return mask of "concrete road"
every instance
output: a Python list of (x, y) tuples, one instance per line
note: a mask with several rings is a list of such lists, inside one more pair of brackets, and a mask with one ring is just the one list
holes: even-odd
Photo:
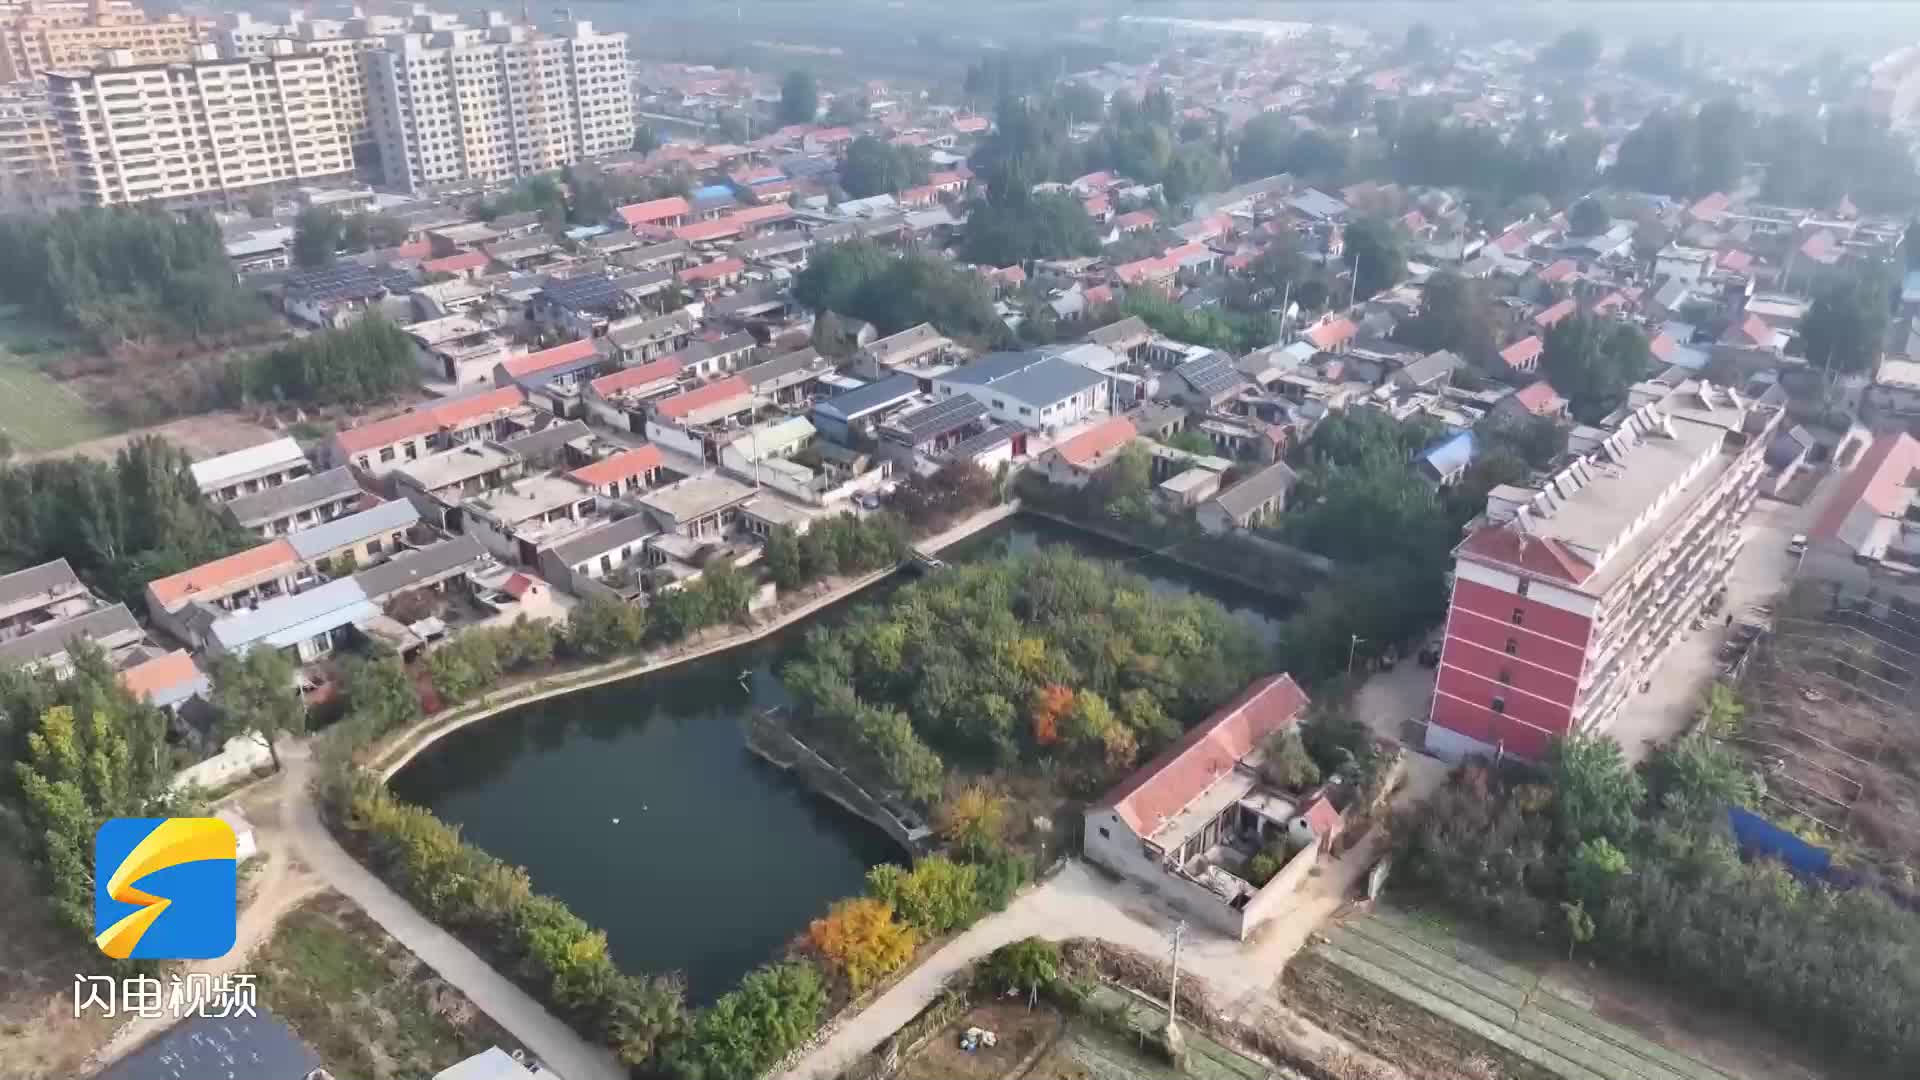
[(1618, 740), (1630, 761), (1642, 760), (1654, 746), (1685, 729), (1698, 710), (1699, 703), (1716, 676), (1718, 652), (1728, 633), (1724, 615), (1731, 612), (1737, 619), (1757, 606), (1772, 603), (1789, 589), (1798, 558), (1787, 551), (1792, 537), (1808, 532), (1838, 473), (1828, 472), (1804, 501), (1798, 504), (1763, 497), (1756, 501), (1743, 526), (1747, 540), (1727, 573), (1727, 600), (1718, 617), (1673, 645), (1656, 670), (1647, 693), (1631, 695), (1607, 731)]
[(590, 1043), (451, 935), (434, 925), (339, 846), (321, 822), (308, 786), (313, 772), (305, 747), (284, 747), (281, 752), (286, 775), (282, 777), (282, 818), (298, 858), (328, 885), (351, 899), (372, 919), (509, 1032), (561, 1080), (628, 1080), (629, 1074), (606, 1048)]
[[(1033, 936), (1046, 939), (1095, 938), (1155, 956), (1170, 956), (1173, 929), (1183, 918), (1163, 900), (1134, 883), (1114, 881), (1080, 861), (1071, 861), (1054, 877), (1020, 895), (1006, 911), (990, 916), (957, 937), (857, 1014), (843, 1021), (829, 1036), (778, 1077), (782, 1080), (829, 1080), (870, 1052), (937, 997), (949, 979), (1001, 945)], [(1377, 830), (1352, 851), (1325, 863), (1301, 888), (1290, 907), (1278, 914), (1253, 940), (1244, 943), (1189, 925), (1182, 951), (1183, 988), (1190, 978), (1206, 985), (1216, 1006), (1229, 1016), (1284, 1033), (1295, 1045), (1314, 1053), (1351, 1054), (1378, 1067), (1383, 1080), (1405, 1080), (1400, 1071), (1363, 1053), (1284, 1008), (1272, 990), (1287, 961), (1304, 945), (1309, 935), (1344, 904), (1379, 855)], [(1423, 799), (1444, 776), (1444, 768), (1412, 771), (1403, 798)]]

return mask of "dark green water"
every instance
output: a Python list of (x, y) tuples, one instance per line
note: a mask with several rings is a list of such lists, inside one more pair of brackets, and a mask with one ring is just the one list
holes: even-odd
[[(741, 721), (755, 711), (786, 702), (775, 672), (809, 626), (841, 619), (853, 606), (882, 600), (898, 585), (887, 581), (822, 614), (748, 646), (672, 669), (528, 705), (464, 728), (428, 748), (390, 782), (398, 796), (429, 807), (488, 851), (528, 869), (536, 889), (558, 896), (590, 924), (605, 929), (617, 962), (628, 972), (683, 971), (692, 1001), (705, 1004), (770, 956), (836, 899), (859, 891), (867, 868), (900, 855), (881, 832), (794, 783), (744, 749)], [(972, 538), (942, 554), (948, 561), (974, 561), (1063, 541), (1093, 557), (1126, 560), (1130, 551), (1042, 521), (1023, 517)], [(1249, 626), (1271, 638), (1279, 613), (1169, 563), (1136, 559), (1125, 563), (1168, 595), (1200, 591), (1227, 603)]]

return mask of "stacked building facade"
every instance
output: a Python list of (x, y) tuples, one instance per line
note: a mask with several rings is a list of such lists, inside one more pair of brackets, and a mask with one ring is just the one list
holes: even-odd
[(190, 59), (194, 46), (206, 40), (207, 26), (201, 22), (174, 14), (154, 20), (130, 0), (26, 0), (20, 3), (0, 3), (0, 81), (12, 82), (37, 79), (50, 70), (90, 66), (103, 50), (123, 50), (139, 64)]
[(108, 67), (47, 72), (49, 104), (60, 133), (75, 194), (91, 205), (116, 205), (149, 201), (207, 201), (266, 185), (339, 176), (353, 170), (351, 145), (335, 99), (331, 58), (320, 54), (290, 52), (257, 59), (222, 59), (211, 45), (201, 45), (192, 59), (180, 63), (138, 64), (127, 54), (110, 54)]
[(463, 183), (494, 183), (558, 168), (580, 159), (629, 149), (635, 133), (625, 34), (596, 32), (590, 23), (579, 22), (551, 34), (491, 18), (489, 26), (395, 35), (385, 49), (367, 54), (368, 108), (386, 184), (408, 190)]
[[(478, 26), (464, 25), (458, 16), (416, 9), (412, 14), (326, 19), (295, 16), (285, 26), (230, 14), (217, 28), (184, 23), (163, 38), (100, 37), (94, 47), (7, 44), (41, 83), (19, 83), (0, 102), (0, 195), (18, 203), (45, 189), (70, 194), (86, 204), (110, 205), (149, 200), (211, 202), (266, 185), (311, 182), (346, 174), (377, 152), (381, 181), (404, 190), (505, 182), (631, 147), (635, 130), (625, 35), (601, 33), (582, 21), (539, 30), (491, 14)], [(157, 26), (124, 0), (97, 0), (91, 5), (34, 0), (28, 7), (0, 8), (15, 39), (25, 12), (96, 29)]]
[(1745, 401), (1736, 391), (1688, 380), (1660, 400), (1637, 405), (1610, 431), (1577, 427), (1569, 444), (1575, 459), (1537, 488), (1495, 487), (1487, 509), (1455, 551), (1455, 579), (1427, 737), (1428, 749), (1449, 760), (1467, 756), (1543, 758), (1553, 737), (1605, 731), (1720, 586), (1742, 543), (1741, 523), (1759, 491), (1765, 448), (1780, 420), (1779, 410)]

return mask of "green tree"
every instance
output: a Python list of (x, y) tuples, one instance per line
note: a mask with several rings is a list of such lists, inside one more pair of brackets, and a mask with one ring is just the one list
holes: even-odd
[(1754, 805), (1758, 800), (1759, 786), (1744, 760), (1737, 754), (1714, 740), (1696, 735), (1677, 739), (1655, 748), (1644, 765), (1650, 804), (1666, 809), (1683, 811), (1717, 818), (1729, 807)]
[(364, 724), (370, 737), (402, 728), (420, 719), (422, 710), (417, 689), (412, 678), (398, 654), (389, 649), (383, 649), (374, 654), (349, 657), (342, 665), (342, 695), (347, 712)]
[(268, 400), (313, 405), (361, 405), (388, 398), (417, 385), (418, 377), (412, 340), (384, 317), (374, 313), (341, 328), (330, 328), (294, 341), (261, 357), (233, 362), (226, 368), (226, 396), (231, 404)]
[(1062, 965), (1058, 944), (1039, 938), (1030, 937), (996, 948), (982, 967), (979, 978), (984, 988), (996, 994), (1014, 990), (1025, 991), (1032, 1002), (1042, 988), (1053, 984), (1060, 976)]
[(1880, 267), (1869, 267), (1820, 287), (1800, 329), (1808, 364), (1830, 374), (1852, 374), (1870, 370), (1877, 361), (1884, 345), (1891, 303), (1891, 288)]
[(997, 188), (993, 198), (976, 201), (970, 209), (960, 255), (967, 262), (998, 267), (1040, 259), (1063, 258), (1094, 254), (1101, 249), (1093, 224), (1080, 201), (1068, 195), (1055, 193), (1002, 198)]
[(863, 135), (853, 140), (839, 169), (841, 187), (852, 197), (861, 198), (886, 193), (896, 193), (906, 188), (927, 183), (930, 174), (927, 155), (924, 151), (910, 147), (896, 147), (875, 136)]
[(1405, 279), (1407, 270), (1403, 242), (1392, 224), (1379, 218), (1362, 218), (1348, 226), (1345, 233), (1344, 261), (1357, 280), (1357, 297), (1367, 299)]
[(1596, 837), (1581, 842), (1569, 858), (1567, 869), (1568, 892), (1580, 903), (1590, 905), (1595, 911), (1604, 908), (1614, 881), (1631, 871), (1627, 856), (1604, 837)]
[(1584, 237), (1601, 235), (1611, 227), (1611, 218), (1606, 209), (1597, 199), (1587, 198), (1575, 203), (1568, 212), (1568, 228), (1570, 235)]
[(191, 339), (249, 328), (271, 316), (254, 291), (239, 285), (229, 264), (218, 228), (203, 214), (174, 215), (154, 208), (66, 210), (51, 216), (0, 217), (0, 250), (8, 254), (0, 263), (0, 299), (33, 310), (104, 345), (135, 338)]
[(667, 1068), (679, 1080), (753, 1080), (818, 1030), (828, 999), (816, 968), (800, 960), (762, 966), (743, 978), (739, 986), (699, 1013), (686, 1037), (674, 1043), (668, 1054)]
[(596, 661), (603, 661), (628, 654), (638, 649), (644, 639), (647, 627), (645, 609), (617, 597), (593, 594), (583, 599), (570, 614), (567, 627), (568, 648), (577, 655)]
[(935, 855), (919, 860), (910, 872), (892, 864), (882, 864), (871, 869), (867, 876), (868, 890), (871, 895), (889, 904), (900, 918), (929, 935), (943, 934), (971, 924), (982, 913), (978, 892), (978, 867)]
[(217, 728), (222, 738), (245, 736), (267, 748), (276, 772), (280, 767), (277, 744), (280, 738), (304, 734), (307, 723), (307, 709), (299, 691), (297, 666), (282, 651), (262, 646), (249, 651), (243, 658), (224, 653), (214, 658), (209, 669), (213, 704), (219, 716)]
[(344, 221), (338, 212), (326, 207), (306, 207), (296, 216), (293, 249), (294, 260), (297, 265), (310, 268), (326, 266), (332, 263), (343, 244)]
[(1265, 760), (1262, 765), (1262, 774), (1268, 781), (1285, 790), (1302, 791), (1321, 781), (1321, 770), (1309, 753), (1297, 728), (1290, 728), (1270, 736), (1265, 747)]
[(810, 124), (814, 121), (819, 109), (817, 84), (813, 76), (805, 71), (796, 70), (788, 72), (782, 83), (780, 100), (776, 114), (777, 122), (783, 125)]
[(1443, 271), (1430, 277), (1423, 288), (1420, 311), (1412, 318), (1401, 321), (1393, 331), (1394, 340), (1428, 352), (1449, 350), (1477, 365), (1484, 367), (1491, 365), (1497, 353), (1497, 316), (1480, 283), (1453, 272)]
[(1707, 734), (1722, 739), (1736, 731), (1744, 715), (1745, 707), (1732, 687), (1724, 682), (1715, 682), (1708, 687), (1703, 697), (1698, 714), (1702, 728)]
[(1606, 736), (1578, 734), (1554, 741), (1547, 756), (1554, 794), (1555, 819), (1560, 837), (1570, 847), (1589, 839), (1605, 839), (1624, 843), (1634, 831), (1634, 812), (1645, 796), (1645, 786), (1639, 777), (1628, 768), (1618, 743)]
[(110, 463), (87, 457), (57, 458), (0, 466), (0, 541), (0, 572), (9, 572), (63, 557), (101, 593), (144, 612), (146, 583), (238, 551), (259, 541), (227, 522), (201, 494), (189, 470), (191, 458), (159, 437), (147, 436), (129, 441)]
[(111, 679), (111, 671), (96, 650), (75, 671), (84, 699), (71, 698), (72, 691), (40, 685), (44, 700), (67, 698), (74, 703), (49, 705), (24, 737), (23, 752), (13, 769), (18, 788), (9, 798), (19, 813), (23, 846), (40, 870), (57, 916), (71, 928), (86, 933), (92, 926), (94, 884), (92, 855), (95, 830), (108, 818), (165, 815), (172, 805), (165, 757), (154, 751), (164, 747), (165, 719), (159, 712), (136, 703)]
[(1583, 423), (1597, 423), (1624, 402), (1627, 389), (1646, 374), (1650, 359), (1647, 339), (1637, 327), (1581, 314), (1559, 321), (1545, 336), (1542, 370), (1555, 390), (1568, 399), (1573, 415)]

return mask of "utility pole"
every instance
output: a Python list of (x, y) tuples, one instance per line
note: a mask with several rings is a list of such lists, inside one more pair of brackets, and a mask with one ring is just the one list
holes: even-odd
[(1365, 639), (1358, 635), (1350, 635), (1350, 644), (1349, 659), (1347, 667), (1347, 673), (1351, 675), (1358, 643)]
[(1184, 1041), (1177, 1023), (1177, 987), (1182, 943), (1187, 924), (1183, 919), (1174, 927), (1173, 935), (1172, 972), (1170, 981), (1167, 1025), (1164, 1033), (1166, 1049), (1176, 1068), (1182, 1067), (1184, 1060)]
[(1360, 269), (1360, 254), (1356, 251), (1350, 283), (1350, 295), (1349, 312), (1357, 302), (1357, 286)]

